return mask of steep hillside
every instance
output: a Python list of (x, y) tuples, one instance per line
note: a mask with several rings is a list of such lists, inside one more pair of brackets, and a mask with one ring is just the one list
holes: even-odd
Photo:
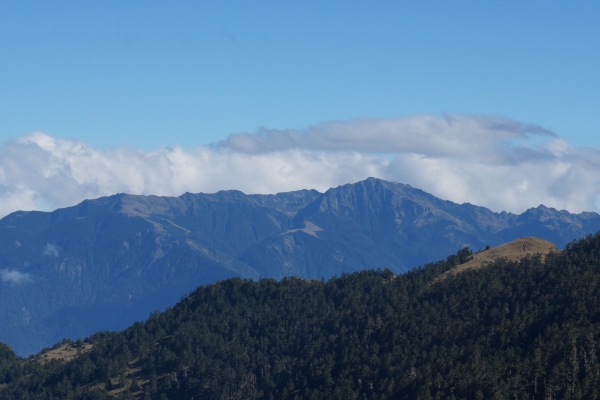
[(521, 215), (494, 212), (482, 207), (444, 201), (411, 186), (371, 179), (330, 189), (324, 193), (308, 190), (272, 195), (246, 195), (238, 191), (225, 191), (212, 194), (185, 194), (179, 197), (117, 195), (83, 202), (79, 205), (50, 212), (16, 212), (0, 220), (0, 339), (21, 355), (28, 355), (65, 338), (85, 337), (99, 330), (121, 330), (134, 321), (146, 318), (153, 310), (163, 310), (195, 287), (230, 277), (250, 278), (295, 276), (320, 279), (371, 268), (387, 268), (397, 274), (436, 260), (465, 246), (475, 250), (504, 243), (519, 237), (534, 235), (553, 242), (559, 249), (569, 241), (600, 229), (600, 215), (593, 213), (573, 214), (540, 206)]
[(257, 278), (262, 274), (235, 258), (245, 248), (290, 227), (294, 213), (317, 196), (317, 192), (305, 191), (268, 196), (247, 196), (239, 192), (232, 191), (208, 195), (185, 194), (177, 198), (119, 195), (84, 202), (77, 206), (49, 213), (33, 212), (14, 213), (0, 221), (0, 269), (19, 274), (20, 279), (0, 284), (0, 321), (4, 328), (0, 333), (0, 339), (13, 345), (20, 355), (34, 352), (64, 337), (84, 337), (98, 330), (121, 329), (137, 319), (144, 318), (156, 309), (163, 309), (197, 286), (233, 276)]
[[(137, 323), (121, 333), (99, 333), (82, 342), (59, 344), (52, 353), (53, 361), (44, 355), (20, 361), (9, 351), (0, 352), (0, 365), (12, 366), (11, 375), (0, 379), (0, 398), (53, 398), (95, 399), (118, 398), (159, 399), (169, 398), (320, 399), (376, 398), (381, 399), (490, 399), (494, 398), (591, 399), (600, 397), (600, 263), (600, 235), (587, 237), (545, 257), (529, 255), (517, 262), (502, 258), (485, 268), (471, 268), (431, 285), (442, 274), (471, 259), (472, 255), (466, 248), (445, 260), (398, 276), (389, 271), (362, 271), (324, 282), (297, 278), (249, 280), (231, 279), (199, 288), (164, 313), (154, 313), (145, 323)], [(66, 362), (58, 360), (57, 355), (68, 354)]]

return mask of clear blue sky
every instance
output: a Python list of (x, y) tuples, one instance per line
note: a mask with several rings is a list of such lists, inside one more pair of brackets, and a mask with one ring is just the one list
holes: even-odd
[(600, 146), (600, 26), (600, 2), (514, 1), (272, 1), (19, 1), (5, 0), (0, 3), (0, 143), (37, 129), (58, 138), (76, 138), (101, 148), (119, 147), (125, 144), (147, 150), (179, 144), (187, 148), (221, 140), (231, 133), (253, 132), (262, 126), (276, 129), (301, 128), (327, 121), (361, 117), (392, 118), (423, 114), (478, 114), (499, 115), (548, 128), (577, 146)]

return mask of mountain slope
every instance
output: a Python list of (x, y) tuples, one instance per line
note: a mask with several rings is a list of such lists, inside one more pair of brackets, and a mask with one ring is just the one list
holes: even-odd
[(238, 191), (225, 191), (212, 194), (186, 194), (176, 197), (117, 195), (83, 202), (79, 205), (50, 212), (16, 212), (0, 220), (0, 325), (0, 341), (6, 342), (20, 355), (29, 354), (64, 338), (84, 337), (98, 330), (118, 330), (156, 310), (162, 310), (199, 285), (235, 276), (246, 278), (296, 276), (319, 279), (370, 268), (388, 268), (397, 274), (435, 260), (466, 246), (475, 250), (490, 245), (494, 246), (521, 237), (534, 235), (551, 241), (560, 248), (569, 241), (600, 229), (600, 216), (595, 213), (570, 214), (541, 206), (519, 215), (504, 212), (496, 213), (482, 207), (445, 201), (410, 186), (370, 178), (365, 181), (333, 188), (324, 193), (308, 190), (272, 195), (246, 195)]
[(508, 261), (519, 262), (523, 257), (539, 255), (544, 259), (549, 254), (557, 251), (557, 247), (545, 240), (532, 237), (520, 238), (493, 248), (487, 248), (475, 254), (472, 259), (465, 263), (459, 265), (447, 271), (436, 279), (436, 281), (447, 278), (448, 276), (457, 274), (465, 271), (471, 269), (483, 268), (491, 265), (496, 261), (501, 258)]
[(0, 320), (5, 328), (0, 333), (1, 339), (13, 345), (20, 354), (38, 351), (42, 347), (64, 337), (83, 337), (97, 330), (122, 329), (134, 320), (143, 318), (156, 309), (163, 309), (197, 286), (233, 276), (259, 278), (259, 273), (235, 258), (239, 251), (267, 236), (288, 228), (295, 210), (315, 197), (315, 192), (304, 191), (271, 196), (246, 196), (239, 192), (223, 192), (213, 195), (184, 195), (178, 198), (120, 195), (84, 202), (77, 206), (49, 213), (29, 212), (14, 213), (0, 221), (0, 267), (6, 271), (18, 271), (24, 278), (19, 282), (8, 282), (0, 288)]
[(121, 333), (99, 333), (81, 343), (64, 343), (55, 349), (53, 357), (61, 352), (78, 353), (71, 361), (36, 363), (42, 356), (22, 362), (9, 352), (0, 353), (0, 365), (12, 366), (13, 374), (1, 381), (0, 398), (72, 398), (81, 399), (124, 398), (157, 399), (161, 398), (338, 399), (359, 398), (408, 399), (461, 398), (465, 399), (518, 398), (589, 399), (600, 396), (600, 318), (600, 234), (569, 244), (564, 251), (550, 253), (543, 262), (540, 256), (527, 256), (518, 262), (500, 259), (487, 268), (469, 269), (431, 285), (441, 274), (472, 258), (466, 248), (442, 261), (398, 276), (389, 271), (363, 271), (324, 282), (294, 278), (250, 280), (231, 279), (199, 288), (164, 313), (154, 313), (145, 323), (137, 323)]
[[(522, 237), (534, 236), (551, 241), (560, 249), (571, 240), (600, 230), (600, 217), (595, 213), (570, 214), (541, 206), (519, 215), (505, 212), (495, 213), (483, 207), (444, 201), (410, 186), (370, 178), (365, 181), (330, 189), (299, 212), (294, 219), (294, 229), (266, 239), (252, 246), (241, 255), (240, 259), (258, 270), (263, 265), (270, 265), (271, 270), (261, 275), (279, 277), (293, 274), (305, 277), (320, 277), (313, 275), (317, 268), (325, 277), (340, 273), (360, 270), (366, 266), (388, 268), (395, 272), (401, 272), (432, 261), (466, 246), (477, 250), (489, 245), (494, 246)], [(313, 234), (309, 236), (299, 228), (310, 226)]]

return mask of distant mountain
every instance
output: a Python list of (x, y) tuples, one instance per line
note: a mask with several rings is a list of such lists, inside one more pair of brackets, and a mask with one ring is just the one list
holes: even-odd
[[(476, 250), (488, 245), (495, 246), (519, 237), (534, 236), (550, 241), (561, 248), (574, 239), (600, 230), (600, 216), (596, 213), (572, 214), (566, 211), (558, 211), (541, 205), (520, 215), (505, 212), (495, 213), (486, 208), (442, 200), (410, 186), (370, 178), (365, 181), (330, 189), (296, 214), (293, 225), (296, 229), (272, 236), (252, 246), (238, 258), (257, 269), (261, 268), (264, 276), (298, 275), (304, 277), (325, 277), (372, 267), (388, 268), (395, 272), (401, 272), (435, 260), (466, 246)], [(264, 271), (266, 265), (271, 270)]]
[(527, 254), (535, 249), (548, 250), (549, 243), (530, 238), (485, 251), (489, 264), (438, 278), (476, 259), (467, 248), (446, 259), (400, 275), (384, 270), (355, 272), (325, 282), (295, 278), (248, 280), (234, 278), (200, 287), (164, 312), (152, 314), (145, 322), (138, 322), (121, 332), (100, 332), (83, 341), (65, 341), (30, 359), (22, 360), (0, 343), (0, 399), (224, 399), (454, 399), (599, 399), (600, 387), (600, 263), (600, 233), (569, 244), (563, 252), (550, 251), (546, 256)]
[(560, 248), (571, 240), (600, 230), (600, 216), (595, 213), (572, 214), (540, 206), (519, 215), (505, 212), (495, 213), (485, 208), (441, 200), (411, 186), (371, 179), (330, 189), (324, 193), (308, 190), (272, 195), (246, 195), (238, 191), (224, 191), (213, 194), (185, 194), (179, 197), (137, 196), (121, 194), (83, 202), (76, 206), (49, 212), (16, 212), (0, 220), (0, 327), (0, 341), (8, 343), (19, 355), (30, 354), (65, 337), (85, 337), (98, 330), (123, 329), (133, 321), (145, 318), (154, 310), (162, 310), (198, 286), (234, 276), (246, 278), (295, 276), (320, 279), (368, 268), (387, 268), (398, 273), (441, 258), (465, 246), (478, 250), (489, 244), (493, 246), (524, 236), (536, 236), (550, 241)]

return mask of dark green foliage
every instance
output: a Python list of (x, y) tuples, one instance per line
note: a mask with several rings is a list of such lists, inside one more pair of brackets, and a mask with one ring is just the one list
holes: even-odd
[(137, 323), (121, 333), (101, 332), (76, 345), (94, 344), (92, 350), (67, 363), (51, 362), (45, 365), (17, 359), (9, 349), (0, 346), (0, 371), (6, 371), (7, 364), (17, 371), (0, 391), (0, 398), (54, 398), (103, 399), (111, 389), (112, 398), (158, 399), (162, 398), (327, 399), (509, 399), (599, 399), (600, 393), (600, 234), (569, 244), (563, 253), (552, 253), (543, 263), (539, 257), (527, 257), (518, 264), (501, 260), (484, 269), (470, 270), (432, 284), (435, 277), (470, 258), (471, 252), (465, 248), (446, 260), (398, 276), (387, 270), (357, 272), (325, 282), (296, 278), (249, 280), (231, 279), (199, 288), (164, 313), (153, 313), (145, 323)]
[(0, 344), (0, 384), (13, 382), (14, 380), (22, 375), (22, 369), (17, 357), (14, 353), (9, 347), (4, 344)]

